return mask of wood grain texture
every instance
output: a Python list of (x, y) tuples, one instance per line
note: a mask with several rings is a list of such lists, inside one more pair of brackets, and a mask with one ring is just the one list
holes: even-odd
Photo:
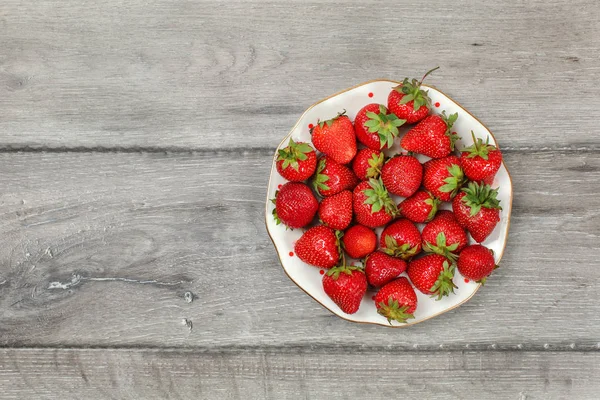
[(122, 1), (111, 0), (93, 5), (75, 0), (30, 2), (3, 0), (0, 15), (0, 148), (71, 148), (211, 149), (220, 147), (273, 148), (289, 130), (306, 107), (316, 101), (348, 87), (375, 78), (402, 79), (405, 75), (418, 76), (436, 64), (442, 67), (428, 80), (455, 98), (486, 123), (505, 148), (599, 149), (600, 137), (596, 135), (600, 104), (599, 90), (600, 72), (600, 10), (591, 0), (478, 1), (428, 1), (426, 11), (409, 18), (424, 5), (419, 1), (390, 2), (340, 1), (287, 2), (283, 1)]
[[(330, 346), (351, 348), (442, 349), (596, 349), (599, 341), (597, 316), (600, 310), (597, 300), (600, 271), (595, 267), (600, 247), (600, 156), (597, 152), (538, 153), (505, 153), (506, 161), (515, 181), (513, 215), (507, 251), (493, 279), (468, 304), (434, 319), (401, 331), (348, 323), (321, 308), (286, 278), (264, 228), (265, 189), (272, 153), (197, 152), (188, 154), (38, 153), (0, 153), (0, 261), (0, 346), (124, 346), (221, 348)], [(190, 303), (183, 297), (188, 290), (197, 297)]]
[(523, 400), (572, 399), (596, 399), (600, 384), (600, 353), (524, 352), (413, 352), (378, 354), (348, 354), (336, 352), (281, 352), (201, 353), (190, 351), (43, 349), (2, 349), (0, 353), (0, 399), (38, 398), (43, 399), (203, 399), (283, 400), (288, 399), (394, 399), (402, 392), (402, 399), (508, 399)]

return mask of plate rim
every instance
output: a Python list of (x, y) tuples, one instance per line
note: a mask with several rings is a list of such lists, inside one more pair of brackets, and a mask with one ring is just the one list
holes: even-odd
[[(471, 295), (459, 303), (440, 312), (423, 319), (398, 325), (387, 324), (383, 322), (362, 321), (350, 319), (335, 312), (312, 295), (296, 282), (288, 273), (285, 267), (280, 253), (270, 231), (267, 218), (271, 215), (269, 212), (269, 206), (271, 202), (270, 196), (273, 173), (273, 164), (278, 154), (277, 151), (283, 144), (287, 142), (303, 118), (311, 109), (328, 100), (339, 95), (360, 87), (379, 82), (386, 82), (400, 84), (403, 82), (385, 78), (370, 80), (345, 89), (335, 93), (312, 104), (303, 112), (289, 132), (277, 146), (270, 167), (269, 179), (267, 187), (264, 222), (267, 233), (277, 254), (281, 267), (288, 278), (299, 288), (306, 294), (324, 308), (336, 316), (351, 323), (370, 325), (377, 325), (392, 328), (404, 328), (424, 322), (453, 310), (468, 302), (478, 291), (483, 284), (479, 283)], [(422, 84), (421, 86), (425, 88), (434, 89), (455, 103), (460, 109), (468, 114), (484, 127), (494, 140), (498, 149), (500, 149), (498, 142), (492, 131), (480, 120), (472, 114), (460, 103), (444, 92), (433, 85)], [(502, 164), (506, 171), (510, 182), (511, 188), (509, 203), (510, 207), (507, 217), (507, 239), (509, 234), (512, 210), (514, 191), (512, 177), (508, 168), (507, 168), (503, 157)], [(508, 240), (505, 241), (497, 262), (499, 264), (503, 256)]]

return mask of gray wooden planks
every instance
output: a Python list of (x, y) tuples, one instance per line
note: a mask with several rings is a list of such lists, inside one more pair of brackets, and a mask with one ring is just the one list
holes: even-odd
[(343, 89), (374, 78), (402, 79), (406, 75), (417, 77), (436, 64), (442, 67), (428, 80), (463, 104), (495, 132), (503, 148), (598, 149), (600, 142), (597, 135), (600, 34), (600, 12), (592, 1), (506, 1), (452, 2), (439, 0), (429, 1), (424, 11), (422, 1), (375, 3), (361, 1), (269, 2), (264, 1), (242, 2), (193, 0), (182, 2), (160, 0), (123, 2), (112, 0), (93, 6), (79, 0), (30, 2), (8, 0), (2, 1), (0, 38), (0, 148), (136, 148), (211, 149), (225, 147), (275, 147), (309, 104)]
[(572, 352), (399, 352), (350, 354), (327, 351), (266, 351), (203, 353), (182, 350), (170, 351), (161, 350), (25, 349), (0, 349), (0, 396), (4, 399), (38, 398), (45, 399), (211, 399), (274, 399), (386, 399), (402, 397), (408, 399), (517, 399), (521, 400), (564, 399), (596, 399), (599, 390), (600, 354)]
[[(265, 189), (272, 153), (252, 151), (150, 154), (128, 153), (0, 153), (0, 206), (0, 260), (0, 344), (6, 346), (192, 346), (198, 348), (308, 346), (376, 346), (395, 349), (543, 349), (596, 349), (599, 339), (597, 288), (600, 272), (594, 267), (599, 249), (600, 157), (596, 152), (534, 153), (506, 152), (506, 161), (515, 181), (513, 213), (508, 248), (496, 276), (466, 305), (422, 324), (401, 331), (348, 323), (324, 310), (286, 278), (264, 228)], [(188, 290), (198, 298), (189, 304), (183, 296)], [(183, 322), (192, 321), (192, 330)]]

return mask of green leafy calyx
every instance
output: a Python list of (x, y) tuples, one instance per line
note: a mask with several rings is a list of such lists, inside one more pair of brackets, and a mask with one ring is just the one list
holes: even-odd
[(400, 323), (406, 323), (408, 319), (414, 318), (413, 314), (408, 313), (409, 306), (400, 306), (399, 302), (390, 296), (387, 303), (381, 302), (377, 305), (379, 305), (377, 312), (381, 315), (387, 318), (390, 325), (392, 320), (396, 321)]
[(283, 161), (282, 166), (284, 170), (290, 166), (295, 170), (298, 171), (299, 167), (299, 161), (304, 161), (308, 159), (308, 155), (310, 152), (314, 152), (314, 150), (309, 144), (305, 143), (296, 143), (291, 137), (288, 146), (278, 151), (278, 156), (277, 161)]
[(368, 161), (367, 178), (376, 178), (380, 175), (382, 167), (384, 163), (385, 155), (382, 153), (377, 154), (373, 153), (371, 158)]
[(313, 186), (316, 192), (321, 196), (321, 191), (326, 191), (331, 189), (326, 183), (330, 179), (327, 175), (322, 173), (326, 166), (326, 158), (321, 158), (318, 163), (317, 167), (317, 171), (313, 180)]
[(392, 147), (394, 138), (398, 136), (399, 132), (398, 127), (403, 125), (407, 120), (399, 119), (394, 113), (389, 113), (386, 107), (382, 105), (379, 105), (379, 113), (367, 112), (366, 116), (370, 119), (363, 124), (368, 128), (368, 132), (375, 133), (379, 136), (380, 144), (380, 148), (388, 147)]
[(388, 215), (394, 216), (397, 214), (398, 210), (396, 205), (385, 188), (381, 179), (381, 178), (376, 179), (372, 178), (369, 181), (370, 188), (364, 190), (363, 193), (367, 197), (363, 203), (371, 205), (371, 214), (384, 210)]
[(424, 79), (431, 73), (440, 67), (436, 67), (425, 74), (420, 81), (413, 79), (410, 82), (408, 78), (405, 78), (402, 84), (394, 88), (398, 92), (404, 94), (400, 101), (400, 104), (405, 104), (413, 100), (413, 110), (418, 111), (423, 105), (429, 109), (431, 108), (431, 100), (428, 95), (428, 91), (421, 90), (421, 85)]
[(461, 138), (455, 133), (457, 132), (452, 132), (452, 128), (458, 117), (458, 113), (451, 114), (450, 116), (447, 116), (444, 110), (441, 115), (442, 120), (444, 121), (447, 127), (445, 134), (450, 140), (450, 147), (453, 152), (455, 148), (455, 142)]
[(451, 245), (447, 245), (447, 241), (446, 236), (444, 232), (440, 232), (437, 236), (435, 245), (427, 241), (426, 240), (423, 247), (424, 251), (433, 253), (441, 255), (451, 260), (455, 260), (459, 257), (454, 253), (457, 249), (460, 243), (455, 243)]
[(335, 280), (337, 280), (342, 273), (349, 275), (352, 275), (354, 271), (362, 273), (364, 273), (364, 271), (361, 267), (353, 266), (349, 266), (345, 265), (345, 259), (342, 266), (337, 266), (328, 270), (326, 274), (331, 277)]
[[(343, 116), (346, 114), (346, 110), (344, 109), (343, 111), (337, 114), (338, 115), (330, 119), (323, 121), (318, 121), (318, 124), (320, 128), (322, 128), (326, 125), (329, 127), (331, 127), (336, 120), (342, 116)], [(312, 134), (312, 129), (311, 132)]]
[(444, 179), (445, 184), (439, 188), (440, 192), (449, 193), (453, 198), (464, 183), (465, 179), (463, 171), (461, 167), (457, 164), (451, 164), (453, 165), (446, 167), (450, 175)]
[(495, 146), (489, 144), (489, 135), (487, 138), (485, 144), (481, 138), (476, 138), (473, 131), (471, 131), (471, 135), (473, 139), (473, 145), (466, 147), (461, 151), (468, 153), (466, 158), (473, 158), (479, 156), (485, 160), (488, 160), (488, 155), (490, 151), (496, 150)]
[(469, 182), (468, 186), (461, 190), (467, 194), (461, 199), (470, 209), (470, 215), (473, 216), (477, 214), (482, 208), (495, 209), (501, 210), (500, 202), (497, 198), (498, 193), (498, 189), (493, 189), (488, 185), (475, 182)]
[(411, 247), (410, 243), (407, 243), (400, 245), (396, 242), (398, 241), (390, 235), (386, 235), (384, 240), (386, 247), (380, 250), (391, 256), (398, 257), (407, 260), (413, 257), (417, 253), (419, 249), (418, 245)]
[(431, 209), (425, 222), (427, 222), (431, 221), (437, 212), (439, 206), (441, 202), (440, 200), (435, 197), (429, 192), (427, 192), (429, 196), (430, 197), (423, 202), (431, 207)]
[(454, 289), (457, 288), (453, 281), (454, 276), (456, 267), (454, 263), (449, 263), (448, 261), (444, 261), (442, 270), (439, 275), (437, 280), (430, 290), (432, 297), (436, 298), (436, 300), (441, 300), (444, 296), (448, 296), (450, 293), (454, 293)]

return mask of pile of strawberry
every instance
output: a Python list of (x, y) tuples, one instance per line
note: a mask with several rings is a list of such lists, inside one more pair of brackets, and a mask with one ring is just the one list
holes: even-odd
[[(294, 246), (296, 255), (305, 263), (328, 270), (323, 277), (323, 290), (346, 314), (357, 312), (369, 286), (380, 289), (373, 298), (378, 312), (389, 320), (403, 323), (412, 318), (417, 306), (417, 298), (414, 288), (437, 299), (447, 296), (457, 288), (453, 281), (456, 268), (467, 279), (483, 283), (496, 267), (492, 250), (480, 244), (469, 245), (467, 233), (479, 244), (486, 239), (500, 220), (501, 208), (497, 196), (498, 190), (490, 187), (502, 161), (501, 152), (494, 146), (473, 136), (474, 144), (455, 154), (454, 143), (458, 138), (451, 128), (459, 115), (430, 114), (431, 100), (419, 81), (406, 79), (389, 93), (387, 107), (375, 103), (364, 106), (353, 121), (343, 113), (319, 123), (311, 130), (313, 147), (308, 143), (290, 141), (287, 147), (279, 151), (276, 168), (288, 182), (275, 195), (273, 213), (276, 221), (290, 228), (303, 228), (311, 225), (318, 213), (319, 223), (307, 229)], [(405, 124), (415, 124), (399, 141), (404, 152), (389, 158), (382, 151), (391, 147), (400, 134), (398, 128)], [(345, 254), (354, 259), (362, 259), (362, 267), (347, 264)], [(414, 152), (432, 158), (423, 164), (415, 157)], [(442, 202), (451, 202), (452, 211), (438, 209)], [(397, 205), (391, 195), (402, 196), (403, 200)], [(379, 238), (373, 229), (384, 226)], [(312, 189), (304, 181), (312, 180)], [(416, 224), (425, 224), (421, 231)]]

